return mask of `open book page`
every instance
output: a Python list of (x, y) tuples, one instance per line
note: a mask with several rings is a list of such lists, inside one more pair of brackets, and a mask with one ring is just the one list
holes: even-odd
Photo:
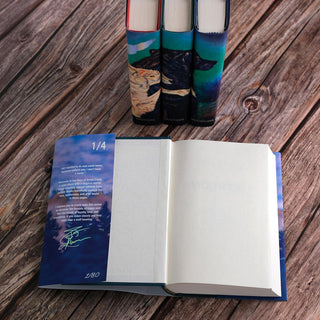
[(117, 139), (115, 149), (115, 161), (112, 212), (109, 253), (107, 271), (107, 282), (150, 283), (165, 283), (166, 275), (167, 217), (169, 166), (171, 140), (167, 139)]
[(219, 294), (273, 296), (281, 295), (280, 282), (279, 250), (275, 158), (268, 146), (264, 145), (242, 144), (207, 141), (180, 141), (173, 143), (170, 194), (168, 257), (168, 272), (167, 289), (177, 293)]

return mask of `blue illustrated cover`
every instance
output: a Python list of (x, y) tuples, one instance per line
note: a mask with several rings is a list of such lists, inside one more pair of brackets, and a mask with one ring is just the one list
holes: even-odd
[(130, 90), (132, 107), (133, 120), (139, 124), (154, 124), (160, 122), (160, 97), (161, 87), (160, 83), (161, 79), (160, 64), (160, 30), (153, 32), (138, 32), (127, 30), (126, 34), (127, 38), (129, 69)]
[(183, 124), (187, 122), (189, 114), (190, 90), (191, 86), (192, 66), (193, 31), (193, 30), (186, 32), (173, 32), (163, 29), (162, 32), (162, 81), (161, 85), (162, 89), (162, 95), (163, 121), (168, 124)]
[(109, 241), (111, 214), (115, 138), (115, 134), (103, 134), (99, 135), (85, 135), (66, 138), (57, 141), (55, 147), (47, 214), (39, 286), (54, 284), (74, 284), (98, 282), (106, 280), (106, 275)]
[(193, 81), (191, 101), (191, 123), (200, 126), (208, 126), (214, 124), (219, 93), (223, 69), (227, 38), (230, 12), (230, 1), (226, 0), (226, 16), (225, 31), (222, 33), (208, 33), (200, 32), (198, 28), (197, 14), (198, 6), (198, 0), (195, 0), (194, 5), (195, 30), (193, 60)]

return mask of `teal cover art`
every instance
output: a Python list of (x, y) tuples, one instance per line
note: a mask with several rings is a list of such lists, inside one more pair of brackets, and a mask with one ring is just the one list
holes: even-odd
[(161, 90), (160, 85), (161, 78), (160, 65), (160, 30), (153, 32), (140, 32), (127, 30), (127, 40), (128, 52), (129, 72), (130, 90), (133, 118), (135, 122), (145, 124), (151, 123), (156, 123), (160, 121), (160, 94)]
[(230, 11), (230, 1), (226, 0), (226, 12), (224, 32), (220, 33), (212, 32), (210, 33), (200, 32), (198, 28), (198, 18), (197, 14), (198, 8), (198, 0), (195, 0), (194, 5), (195, 30), (193, 60), (193, 83), (191, 93), (191, 122), (196, 125), (205, 126), (214, 124), (219, 93), (223, 69), (226, 47), (228, 31)]
[(102, 134), (100, 135), (87, 135), (77, 136), (61, 139), (56, 142), (55, 147), (45, 231), (39, 286), (59, 284), (74, 284), (106, 281), (107, 264), (110, 232), (113, 179), (115, 134)]
[(162, 96), (163, 118), (164, 122), (170, 124), (182, 124), (187, 122), (189, 113), (190, 90), (191, 86), (192, 66), (193, 31), (193, 30), (186, 32), (173, 32), (162, 30), (162, 81), (161, 85), (162, 89)]

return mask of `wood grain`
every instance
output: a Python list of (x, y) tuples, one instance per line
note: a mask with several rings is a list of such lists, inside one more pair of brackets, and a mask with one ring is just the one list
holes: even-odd
[[(100, 1), (101, 7), (97, 4), (95, 9), (96, 13), (101, 11), (108, 15), (104, 17), (96, 17), (90, 30), (81, 32), (83, 28), (80, 22), (89, 20), (93, 16), (87, 13), (91, 11), (90, 6), (86, 5), (81, 8), (59, 32), (43, 51), (39, 57), (29, 65), (19, 78), (0, 100), (0, 111), (7, 115), (0, 124), (0, 133), (3, 137), (0, 142), (0, 166), (2, 159), (6, 159), (28, 135), (37, 124), (55, 107), (51, 105), (58, 103), (72, 90), (95, 65), (83, 66), (82, 60), (89, 58), (98, 61), (101, 57), (100, 52), (110, 47), (124, 35), (124, 24), (121, 23), (124, 16), (124, 7), (122, 1), (120, 7), (114, 0), (108, 6), (105, 1)], [(247, 0), (240, 5), (232, 3), (230, 32), (226, 57), (230, 54), (252, 27), (267, 10), (272, 1), (256, 1), (260, 8), (259, 15), (254, 14), (257, 7)], [(74, 54), (87, 51), (86, 39), (90, 39), (91, 46), (85, 57), (74, 57), (70, 53), (68, 59), (70, 64), (60, 61), (62, 53), (60, 48), (64, 48), (65, 57), (73, 42), (73, 38), (77, 39), (79, 36), (83, 40), (71, 49)], [(13, 52), (7, 51), (6, 61), (15, 61), (15, 56)], [(20, 126), (22, 130), (16, 136), (11, 118), (14, 118), (15, 126)], [(7, 86), (11, 77), (4, 72), (6, 79), (3, 83), (3, 88)], [(31, 50), (27, 43), (18, 48), (25, 51)], [(13, 117), (20, 109), (26, 110), (19, 117)], [(97, 35), (91, 34), (100, 29), (104, 29), (102, 33)], [(17, 99), (16, 91), (22, 91), (23, 95)], [(17, 75), (15, 70), (20, 68), (14, 67), (10, 72)], [(69, 34), (76, 29), (80, 30), (73, 35)], [(58, 64), (62, 65), (61, 69), (56, 70)], [(41, 17), (41, 7), (37, 12)], [(241, 14), (242, 10), (246, 10), (246, 14)], [(44, 75), (39, 79), (40, 73)], [(107, 53), (103, 51), (102, 55)], [(46, 66), (45, 70), (42, 66)]]
[[(72, 102), (69, 109), (58, 109), (52, 115), (53, 119), (56, 115), (56, 121), (45, 120), (37, 129), (33, 140), (21, 147), (14, 159), (1, 168), (0, 175), (6, 179), (0, 179), (0, 189), (8, 192), (0, 194), (1, 204), (1, 242), (0, 249), (1, 255), (6, 252), (6, 261), (14, 261), (18, 263), (10, 263), (7, 270), (0, 269), (0, 281), (2, 288), (0, 295), (0, 310), (9, 304), (11, 290), (16, 290), (16, 295), (26, 283), (23, 275), (30, 281), (38, 273), (41, 253), (41, 248), (38, 244), (38, 239), (32, 237), (33, 242), (29, 248), (34, 252), (26, 265), (31, 267), (27, 271), (19, 266), (25, 262), (24, 257), (25, 247), (19, 246), (11, 251), (6, 247), (11, 243), (4, 240), (9, 236), (13, 239), (22, 239), (21, 242), (28, 241), (30, 234), (21, 232), (20, 223), (24, 216), (28, 216), (31, 207), (37, 206), (34, 198), (40, 191), (43, 201), (47, 201), (48, 187), (45, 183), (49, 180), (54, 141), (61, 135), (73, 135), (72, 130), (78, 130), (79, 134), (88, 132), (79, 130), (83, 125), (84, 130), (88, 130), (87, 126), (94, 127), (95, 119), (99, 119), (105, 110), (105, 104), (115, 103), (121, 94), (122, 87), (117, 86), (117, 79), (121, 78), (117, 67), (126, 57), (126, 51), (123, 42), (121, 47), (117, 47), (101, 67), (113, 76), (101, 86), (94, 86), (99, 77), (92, 77), (96, 80), (84, 88), (93, 90), (92, 97), (96, 94), (98, 98), (104, 95), (104, 99), (93, 108), (87, 97), (88, 91), (83, 89), (77, 99), (72, 97), (64, 103)], [(33, 219), (33, 225), (28, 226), (30, 230), (42, 238), (44, 220)], [(80, 100), (86, 107), (78, 108)], [(45, 210), (38, 215), (45, 217)], [(8, 271), (15, 278), (7, 277)], [(110, 59), (114, 60), (115, 64), (110, 64)], [(21, 185), (27, 187), (21, 189)], [(88, 82), (92, 81), (89, 76)], [(100, 76), (104, 73), (98, 72)], [(56, 130), (57, 126), (61, 130)]]
[(320, 264), (320, 191), (320, 131), (319, 126), (320, 110), (319, 106), (299, 132), (282, 153), (283, 163), (283, 178), (285, 213), (285, 236), (287, 263), (286, 267), (287, 271), (288, 302), (274, 304), (267, 302), (241, 302), (233, 315), (232, 319), (244, 318), (249, 319), (291, 319), (320, 319), (320, 280), (319, 276)]
[(76, 0), (66, 1), (59, 0), (55, 1), (46, 1), (42, 3), (0, 42), (0, 93), (10, 85), (10, 84), (19, 73), (36, 56), (59, 28), (78, 6), (82, 0)]
[[(216, 127), (198, 128), (190, 126), (175, 127), (163, 125), (148, 127), (132, 124), (128, 86), (126, 46), (124, 35), (124, 1), (84, 1), (78, 8), (76, 0), (68, 3), (69, 12), (58, 8), (49, 12), (56, 15), (54, 19), (41, 19), (41, 13), (49, 15), (43, 8), (54, 8), (53, 0), (46, 0), (16, 26), (0, 43), (4, 51), (3, 41), (19, 36), (18, 30), (30, 22), (33, 30), (45, 30), (45, 34), (32, 33), (34, 41), (12, 44), (17, 51), (24, 51), (18, 57), (22, 64), (15, 66), (14, 52), (6, 51), (13, 71), (9, 68), (6, 80), (0, 82), (3, 87), (8, 87), (0, 98), (0, 163), (0, 191), (0, 218), (0, 256), (5, 265), (0, 271), (0, 317), (14, 319), (88, 318), (93, 319), (247, 319), (318, 319), (320, 315), (319, 304), (319, 258), (319, 130), (317, 125), (319, 117), (319, 53), (319, 15), (320, 1), (261, 1), (253, 3), (247, 1), (232, 1), (232, 13), (227, 53), (227, 60)], [(175, 139), (204, 138), (251, 142), (269, 142), (275, 150), (283, 149), (284, 194), (289, 303), (273, 303), (217, 299), (149, 297), (125, 293), (43, 290), (36, 288), (37, 284), (54, 141), (62, 137), (77, 134), (109, 132), (113, 131), (119, 136), (151, 136), (170, 135)], [(6, 0), (0, 4), (5, 7), (9, 4)], [(36, 16), (40, 25), (33, 23)]]
[(22, 20), (38, 6), (43, 0), (13, 0), (15, 1), (2, 0), (0, 4), (0, 39), (6, 35), (11, 30)]
[[(4, 184), (9, 184), (13, 187), (1, 202), (7, 204), (2, 216), (1, 231), (3, 240), (0, 246), (0, 252), (5, 254), (6, 261), (14, 261), (4, 271), (0, 270), (0, 281), (3, 285), (0, 296), (0, 310), (6, 307), (15, 293), (19, 295), (26, 283), (34, 278), (39, 271), (45, 212), (38, 212), (37, 217), (41, 216), (43, 220), (33, 219), (33, 225), (28, 225), (28, 229), (36, 233), (41, 240), (34, 237), (30, 239), (30, 234), (21, 232), (21, 223), (25, 225), (24, 217), (29, 215), (30, 203), (32, 208), (38, 207), (37, 201), (31, 197), (41, 190), (41, 197), (46, 202), (48, 191), (48, 185), (43, 185), (49, 181), (50, 169), (50, 162), (52, 158), (54, 141), (59, 137), (56, 135), (68, 136), (73, 134), (76, 129), (78, 134), (93, 132), (93, 133), (104, 132), (114, 126), (114, 117), (120, 118), (128, 113), (131, 126), (131, 114), (127, 111), (129, 102), (128, 87), (121, 86), (123, 80), (120, 76), (123, 70), (127, 70), (125, 40), (123, 40), (103, 62), (98, 66), (94, 72), (87, 77), (79, 88), (52, 114), (50, 119), (46, 119), (34, 132), (34, 139), (23, 146), (14, 159), (1, 169), (0, 174), (6, 177), (5, 181), (0, 181), (1, 188), (5, 188)], [(31, 292), (27, 291), (23, 293), (22, 298), (10, 307), (19, 315), (21, 310), (30, 317), (36, 317), (39, 310), (47, 298), (47, 317), (57, 316), (56, 310), (50, 310), (51, 300), (64, 299), (65, 292), (51, 290), (41, 300), (37, 299), (40, 294), (37, 290)], [(20, 267), (21, 263), (25, 263), (25, 247), (19, 246), (7, 249), (13, 239), (19, 239), (19, 244), (30, 240), (28, 253), (30, 258), (25, 265), (28, 270)], [(70, 303), (64, 309), (64, 316), (72, 314), (77, 305)], [(17, 181), (23, 181), (28, 188), (19, 193), (20, 188), (14, 186)], [(76, 296), (79, 302), (87, 295), (82, 293)], [(97, 300), (93, 305), (99, 302), (99, 296), (93, 295)], [(143, 130), (143, 126), (135, 126), (139, 130)], [(94, 107), (91, 100), (98, 101)], [(27, 169), (21, 168), (21, 161)], [(27, 154), (31, 155), (27, 159), (23, 156)], [(10, 281), (5, 280), (10, 273)], [(110, 295), (103, 299), (108, 300)], [(59, 126), (59, 132), (55, 131)], [(32, 308), (29, 306), (32, 300)], [(15, 216), (10, 214), (16, 212)], [(33, 283), (34, 288), (37, 284)]]
[[(279, 3), (262, 22), (257, 29), (253, 30), (250, 35), (242, 42), (224, 71), (215, 126), (206, 128), (195, 127), (188, 125), (175, 128), (170, 134), (174, 138), (178, 139), (194, 138), (216, 140), (231, 140), (231, 136), (235, 136), (235, 141), (270, 143), (274, 150), (279, 150), (283, 144), (275, 144), (274, 141), (286, 141), (286, 137), (282, 136), (289, 126), (294, 130), (313, 105), (314, 101), (302, 108), (291, 109), (286, 102), (288, 98), (294, 99), (295, 92), (287, 96), (288, 90), (295, 90), (295, 87), (283, 88), (281, 93), (272, 92), (270, 88), (263, 85), (266, 78), (300, 33), (319, 9), (320, 5), (320, 0), (294, 1), (284, 0)], [(242, 129), (236, 129), (248, 115), (248, 112), (252, 122), (256, 124), (255, 132), (246, 139)], [(306, 68), (309, 73), (314, 69), (307, 63), (300, 63), (290, 67), (299, 68), (304, 73)], [(256, 139), (260, 134), (260, 128), (273, 134), (267, 139)], [(277, 95), (281, 95), (281, 103), (286, 110), (281, 109), (269, 99), (277, 99)], [(305, 53), (301, 46), (298, 52), (300, 62)], [(317, 75), (315, 75), (314, 82), (311, 86), (311, 90), (316, 89)], [(287, 64), (283, 58), (277, 68), (281, 69), (281, 64)], [(310, 55), (318, 51), (312, 49)], [(249, 126), (245, 132), (251, 132)], [(278, 139), (273, 135), (279, 133)], [(303, 94), (297, 96), (303, 99)], [(293, 133), (290, 128), (288, 133)], [(305, 34), (305, 40), (309, 37)], [(290, 79), (293, 83), (296, 79)], [(235, 132), (239, 132), (237, 138)], [(259, 117), (263, 118), (260, 123)], [(318, 32), (313, 29), (314, 34)], [(313, 76), (308, 79), (313, 80)], [(270, 128), (271, 124), (275, 127)], [(312, 98), (311, 94), (308, 99)]]
[(268, 0), (262, 1), (262, 0), (247, 2), (249, 1), (237, 1), (231, 0), (230, 3), (231, 7), (230, 9), (231, 13), (230, 20), (226, 53), (227, 58), (239, 45), (246, 37), (248, 37), (254, 28), (255, 25), (260, 23), (264, 17), (269, 15), (269, 11), (272, 10), (275, 0)]
[[(124, 2), (99, 0), (94, 2), (90, 1), (85, 2), (66, 23), (30, 65), (26, 68), (22, 74), (0, 99), (0, 104), (3, 116), (0, 120), (0, 135), (3, 137), (0, 142), (0, 159), (7, 159), (13, 151), (35, 127), (41, 123), (45, 117), (51, 113), (54, 109), (84, 78), (88, 73), (112, 48), (124, 35), (124, 26), (123, 19), (125, 7)], [(16, 126), (20, 128), (18, 134), (15, 130)]]

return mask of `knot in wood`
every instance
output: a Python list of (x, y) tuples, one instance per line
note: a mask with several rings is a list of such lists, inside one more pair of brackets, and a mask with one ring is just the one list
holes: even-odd
[(47, 173), (51, 173), (52, 169), (52, 167), (50, 166), (46, 166), (44, 169), (45, 172)]
[(259, 108), (259, 102), (256, 98), (252, 97), (248, 97), (243, 101), (243, 105), (244, 107), (247, 111), (249, 113), (257, 112)]
[(79, 65), (74, 63), (70, 63), (69, 67), (72, 73), (76, 73), (77, 74), (81, 72), (82, 71), (82, 67)]
[(20, 42), (24, 42), (31, 38), (31, 32), (24, 30), (19, 34), (19, 40)]

